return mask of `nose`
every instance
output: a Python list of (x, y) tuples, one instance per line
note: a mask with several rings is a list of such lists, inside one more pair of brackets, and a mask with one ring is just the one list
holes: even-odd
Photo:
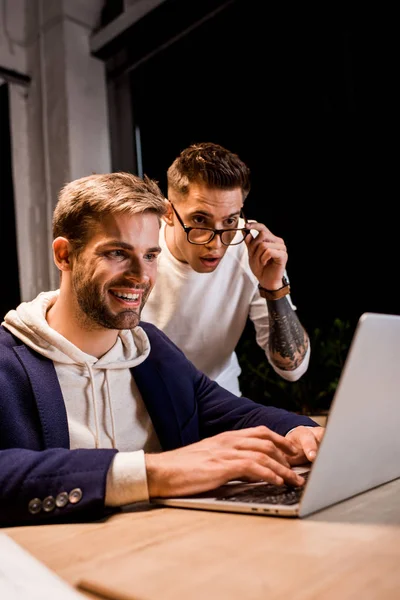
[(217, 248), (221, 247), (223, 245), (221, 240), (221, 236), (220, 233), (216, 233), (212, 239), (204, 245), (208, 248), (208, 247)]
[(148, 271), (149, 267), (147, 264), (140, 260), (135, 259), (130, 262), (129, 268), (126, 273), (126, 276), (133, 281), (139, 283), (148, 283), (150, 280), (150, 276)]

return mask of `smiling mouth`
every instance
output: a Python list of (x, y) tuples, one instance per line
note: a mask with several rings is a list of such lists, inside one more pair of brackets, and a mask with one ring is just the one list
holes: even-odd
[(140, 299), (142, 292), (138, 293), (121, 293), (110, 290), (110, 293), (117, 298), (118, 298), (124, 301), (129, 302), (135, 303), (136, 302)]

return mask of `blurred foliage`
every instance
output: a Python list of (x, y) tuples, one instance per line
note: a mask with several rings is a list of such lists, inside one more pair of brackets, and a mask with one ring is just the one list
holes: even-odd
[(309, 366), (307, 371), (297, 382), (289, 382), (277, 375), (268, 362), (262, 350), (258, 346), (255, 341), (254, 328), (252, 337), (248, 334), (241, 339), (237, 349), (238, 358), (242, 371), (240, 382), (242, 394), (260, 403), (275, 406), (303, 414), (326, 414), (329, 410), (350, 345), (354, 329), (348, 321), (337, 318), (330, 325), (323, 327), (316, 327), (309, 333), (311, 345), (311, 353)]

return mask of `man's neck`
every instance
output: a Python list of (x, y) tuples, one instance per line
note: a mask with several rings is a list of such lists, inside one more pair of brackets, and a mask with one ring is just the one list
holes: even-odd
[(114, 345), (118, 336), (117, 330), (103, 328), (99, 326), (95, 328), (91, 325), (85, 323), (84, 319), (78, 318), (79, 308), (71, 304), (71, 296), (66, 302), (61, 292), (56, 301), (47, 312), (46, 319), (50, 327), (59, 333), (83, 352), (92, 356), (99, 358), (108, 352)]

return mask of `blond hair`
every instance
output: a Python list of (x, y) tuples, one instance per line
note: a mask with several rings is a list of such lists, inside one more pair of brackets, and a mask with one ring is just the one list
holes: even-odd
[(116, 173), (95, 174), (75, 180), (67, 184), (61, 189), (53, 216), (53, 237), (64, 237), (68, 239), (77, 252), (86, 243), (94, 224), (100, 222), (106, 215), (122, 213), (134, 214), (148, 212), (156, 214), (159, 219), (166, 213), (166, 201), (159, 187), (157, 182), (145, 176), (141, 178), (133, 174), (125, 172), (114, 172)]

